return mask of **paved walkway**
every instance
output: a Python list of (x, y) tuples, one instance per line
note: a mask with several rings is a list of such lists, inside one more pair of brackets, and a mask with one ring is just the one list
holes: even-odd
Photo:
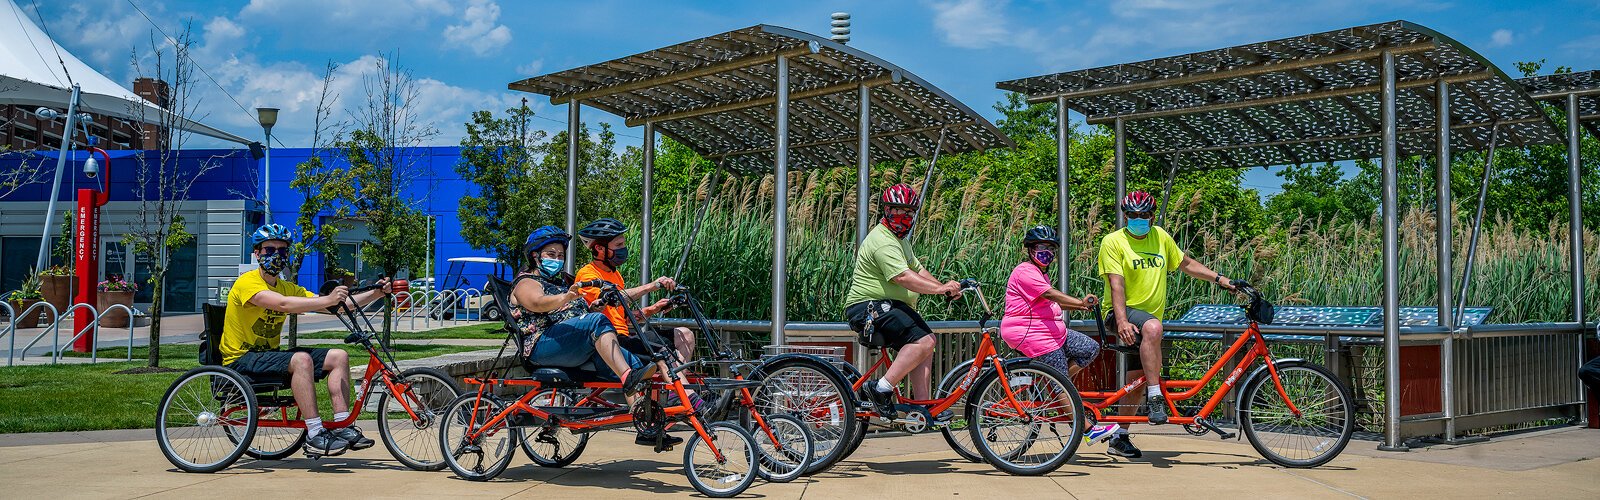
[[(1015, 477), (957, 458), (938, 434), (870, 438), (854, 456), (827, 472), (786, 484), (756, 483), (743, 497), (836, 499), (917, 498), (1250, 498), (1450, 497), (1600, 498), (1600, 431), (1569, 428), (1505, 437), (1473, 445), (1431, 448), (1399, 454), (1374, 451), (1374, 442), (1355, 441), (1340, 458), (1319, 469), (1288, 470), (1265, 463), (1246, 442), (1190, 437), (1170, 426), (1135, 439), (1146, 451), (1144, 459), (1129, 460), (1104, 456), (1104, 445), (1082, 448), (1072, 463), (1045, 477)], [(519, 456), (499, 479), (485, 483), (466, 482), (447, 471), (432, 473), (410, 471), (393, 460), (381, 446), (324, 460), (244, 461), (216, 475), (177, 473), (158, 451), (150, 430), (0, 435), (0, 482), (7, 498), (184, 498), (225, 496), (229, 498), (322, 498), (331, 495), (370, 497), (574, 498), (641, 499), (662, 493), (684, 496), (696, 494), (682, 473), (681, 452), (656, 454), (631, 444), (631, 435), (615, 432), (597, 434), (578, 463), (565, 469), (540, 468)]]

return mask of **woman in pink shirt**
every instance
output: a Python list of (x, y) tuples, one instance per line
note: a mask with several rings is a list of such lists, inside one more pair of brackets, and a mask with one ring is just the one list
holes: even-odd
[[(1100, 344), (1085, 334), (1069, 329), (1062, 310), (1087, 311), (1098, 299), (1092, 294), (1081, 299), (1070, 296), (1052, 287), (1045, 271), (1054, 261), (1059, 247), (1057, 232), (1052, 228), (1040, 225), (1029, 230), (1024, 241), (1026, 259), (1015, 267), (1009, 278), (1006, 291), (1005, 312), (1000, 329), (1001, 337), (1009, 346), (1036, 361), (1052, 366), (1064, 374), (1073, 375), (1093, 361), (1101, 348)], [(1112, 424), (1094, 427), (1086, 435), (1092, 442), (1111, 435), (1119, 426)]]

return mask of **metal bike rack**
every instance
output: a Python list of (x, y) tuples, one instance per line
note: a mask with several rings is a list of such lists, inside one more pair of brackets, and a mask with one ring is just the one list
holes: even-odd
[[(47, 302), (41, 301), (25, 309), (19, 317), (9, 305), (0, 302), (11, 314), (11, 320), (6, 329), (4, 335), (8, 333), (11, 337), (10, 349), (8, 352), (7, 366), (13, 366), (14, 361), (13, 358), (17, 356), (17, 352), (15, 348), (17, 318), (30, 314), (36, 308), (42, 306), (48, 309), (51, 315), (51, 322), (52, 328), (58, 321), (60, 316), (56, 311), (55, 307)], [(24, 351), (29, 348), (43, 336), (44, 332), (38, 335), (24, 347)]]
[[(97, 363), (99, 324), (103, 317), (110, 312), (117, 309), (123, 309), (129, 316), (128, 327), (127, 361), (131, 361), (132, 357), (134, 334), (134, 324), (132, 320), (134, 314), (131, 308), (123, 304), (112, 304), (105, 309), (95, 314), (91, 323), (69, 340), (68, 345), (72, 345), (87, 332), (92, 331), (90, 352), (91, 363)], [(61, 357), (61, 351), (57, 350), (54, 354), (52, 363), (60, 362)], [(91, 312), (94, 312), (94, 308), (90, 307)], [(77, 304), (87, 306), (89, 304)]]

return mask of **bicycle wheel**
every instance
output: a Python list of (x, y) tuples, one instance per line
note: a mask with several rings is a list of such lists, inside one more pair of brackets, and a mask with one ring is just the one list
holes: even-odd
[[(250, 446), (245, 450), (245, 455), (258, 460), (283, 460), (302, 448), (307, 434), (306, 428), (268, 427), (259, 425), (261, 421), (271, 417), (280, 417), (275, 408), (262, 408), (260, 412), (256, 432), (250, 442)], [(229, 440), (236, 443), (242, 436), (243, 428), (230, 426), (226, 427)]]
[(493, 478), (505, 470), (514, 455), (518, 435), (509, 429), (505, 418), (491, 427), (484, 425), (502, 412), (507, 405), (491, 397), (480, 398), (477, 393), (467, 393), (457, 398), (447, 407), (439, 433), (440, 445), (445, 463), (460, 477), (475, 481), (485, 481)]
[[(966, 398), (963, 398), (950, 408), (954, 416), (948, 424), (940, 429), (943, 436), (951, 448), (963, 459), (976, 463), (980, 463), (984, 460), (971, 441), (971, 434), (967, 429), (970, 423), (966, 419)], [(969, 372), (972, 362), (967, 361), (960, 364), (948, 372), (941, 381), (935, 399), (942, 399), (952, 393)]]
[(715, 444), (716, 450), (697, 432), (689, 438), (685, 451), (684, 460), (685, 473), (693, 487), (702, 494), (716, 498), (724, 498), (738, 495), (747, 489), (757, 476), (759, 453), (756, 448), (754, 438), (742, 428), (729, 422), (717, 422), (705, 427), (705, 432)]
[[(245, 453), (256, 431), (258, 411), (253, 391), (243, 377), (232, 370), (221, 366), (201, 366), (188, 371), (171, 385), (161, 400), (157, 415), (156, 430), (158, 444), (163, 454), (173, 465), (186, 472), (212, 473), (229, 466)], [(238, 427), (231, 433), (229, 427)]]
[(1008, 473), (1016, 475), (1040, 475), (1054, 471), (1071, 458), (1082, 439), (1084, 415), (1081, 397), (1066, 375), (1052, 367), (1036, 364), (1024, 364), (1005, 368), (1005, 374), (993, 370), (981, 377), (968, 401), (967, 418), (971, 438), (985, 461)]
[(790, 358), (762, 367), (759, 371), (762, 384), (755, 392), (756, 411), (764, 415), (790, 414), (802, 418), (813, 436), (815, 457), (803, 475), (810, 475), (825, 470), (844, 458), (849, 453), (849, 439), (855, 434), (858, 423), (854, 416), (856, 409), (849, 384), (819, 362), (804, 358)]
[(401, 463), (414, 470), (429, 471), (441, 470), (446, 466), (438, 444), (439, 420), (445, 409), (462, 392), (454, 378), (435, 368), (420, 367), (403, 371), (396, 383), (396, 387), (403, 387), (403, 393), (396, 395), (387, 390), (382, 391), (377, 401), (377, 424), (381, 439), (388, 450)]
[[(571, 464), (582, 454), (590, 437), (588, 433), (575, 434), (569, 429), (558, 426), (544, 427), (517, 428), (513, 430), (518, 433), (521, 448), (530, 460), (543, 467), (560, 468)], [(528, 404), (535, 406), (555, 407), (572, 405), (575, 397), (567, 392), (553, 389), (546, 389), (533, 397)]]
[(1268, 371), (1263, 371), (1247, 383), (1241, 393), (1240, 426), (1254, 448), (1272, 463), (1287, 467), (1303, 468), (1321, 466), (1336, 457), (1350, 441), (1354, 427), (1354, 404), (1350, 394), (1325, 367), (1302, 361), (1278, 362), (1275, 367), (1283, 388), (1300, 414), (1291, 412)]
[(797, 417), (785, 414), (763, 416), (764, 426), (753, 420), (747, 429), (755, 439), (757, 450), (761, 453), (758, 474), (761, 478), (770, 482), (781, 483), (792, 481), (803, 473), (813, 458), (814, 452), (814, 445), (812, 436), (806, 425)]

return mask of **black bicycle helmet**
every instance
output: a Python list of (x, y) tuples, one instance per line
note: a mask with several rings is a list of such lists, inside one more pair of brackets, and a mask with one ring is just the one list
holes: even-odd
[(596, 242), (606, 243), (618, 236), (623, 234), (627, 231), (627, 227), (619, 221), (613, 218), (601, 218), (590, 223), (579, 230), (577, 235), (585, 239)]
[(1036, 243), (1045, 242), (1060, 245), (1058, 234), (1056, 230), (1050, 226), (1040, 225), (1032, 228), (1027, 232), (1024, 241), (1024, 246), (1030, 246)]

